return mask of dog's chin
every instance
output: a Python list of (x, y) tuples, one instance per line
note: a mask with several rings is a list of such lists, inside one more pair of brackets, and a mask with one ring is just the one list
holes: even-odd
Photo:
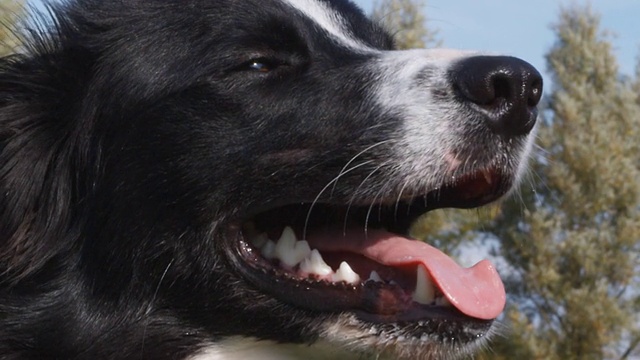
[(505, 298), (504, 287), (492, 265), (486, 260), (469, 269), (463, 269), (442, 252), (407, 235), (411, 225), (416, 219), (430, 210), (447, 207), (474, 208), (497, 200), (510, 190), (516, 178), (515, 174), (497, 167), (480, 169), (463, 175), (430, 191), (402, 196), (395, 195), (372, 202), (354, 201), (299, 202), (243, 214), (225, 227), (226, 253), (231, 265), (248, 286), (284, 305), (291, 306), (312, 319), (310, 341), (328, 342), (356, 352), (373, 352), (399, 358), (425, 359), (444, 353), (447, 357), (468, 353), (483, 345), (494, 330), (494, 321), (504, 308)]

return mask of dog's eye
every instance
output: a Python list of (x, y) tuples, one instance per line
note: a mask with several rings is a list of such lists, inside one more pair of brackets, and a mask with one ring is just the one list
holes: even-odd
[(255, 72), (266, 73), (270, 72), (283, 65), (284, 63), (280, 60), (268, 58), (257, 58), (249, 61), (245, 64), (244, 69)]
[(265, 73), (270, 71), (274, 68), (271, 64), (261, 59), (259, 60), (252, 60), (249, 64), (248, 66), (249, 70), (261, 72)]

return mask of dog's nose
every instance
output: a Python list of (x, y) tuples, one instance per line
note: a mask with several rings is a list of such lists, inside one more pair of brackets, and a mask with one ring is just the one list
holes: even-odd
[(530, 64), (517, 58), (504, 56), (475, 56), (460, 61), (451, 72), (451, 78), (457, 95), (473, 108), (483, 114), (489, 127), (497, 134), (508, 138), (524, 135), (530, 132), (535, 124), (538, 112), (536, 106), (540, 100), (542, 92), (542, 78), (539, 72)]

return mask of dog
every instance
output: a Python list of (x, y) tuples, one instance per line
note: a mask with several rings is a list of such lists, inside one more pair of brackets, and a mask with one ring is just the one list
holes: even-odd
[(25, 35), (21, 51), (0, 61), (0, 355), (5, 359), (455, 359), (474, 353), (496, 332), (496, 319), (505, 307), (505, 289), (493, 265), (485, 260), (466, 270), (436, 248), (407, 236), (411, 224), (426, 212), (443, 207), (474, 208), (498, 200), (510, 192), (523, 174), (532, 144), (542, 86), (541, 76), (530, 64), (512, 57), (442, 49), (396, 51), (391, 36), (347, 0), (79, 0), (49, 5), (50, 17)]

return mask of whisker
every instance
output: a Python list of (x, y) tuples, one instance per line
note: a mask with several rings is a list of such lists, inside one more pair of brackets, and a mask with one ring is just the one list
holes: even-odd
[(369, 206), (365, 219), (364, 229), (365, 235), (366, 238), (368, 235), (368, 226), (370, 217), (372, 210), (374, 207), (378, 198), (383, 192), (383, 188), (381, 188), (374, 197), (372, 201)]
[(353, 193), (348, 203), (347, 208), (345, 215), (345, 219), (343, 225), (343, 232), (346, 233), (347, 222), (348, 220), (348, 215), (357, 195), (359, 190), (369, 178), (375, 174), (378, 170), (387, 165), (387, 163), (385, 162), (374, 169), (366, 176), (356, 188)]
[(397, 215), (399, 207), (405, 188), (408, 186), (409, 182), (406, 180), (405, 179), (402, 186), (396, 199), (394, 213), (394, 220), (397, 220)]
[[(387, 143), (391, 141), (391, 139), (386, 139), (388, 140), (381, 141), (370, 146), (359, 152), (359, 153), (355, 155), (347, 162), (338, 175), (339, 177), (348, 167), (348, 166), (360, 156), (374, 148)], [(335, 187), (337, 183), (334, 183), (334, 187), (332, 190), (332, 194), (334, 193)]]
[(369, 160), (352, 167), (345, 171), (342, 171), (335, 177), (324, 186), (319, 192), (311, 204), (308, 211), (306, 216), (302, 234), (302, 239), (305, 239), (307, 233), (308, 225), (312, 211), (317, 202), (324, 192), (333, 184), (338, 181), (341, 177), (358, 168), (362, 166), (368, 165), (370, 163), (374, 160)]

